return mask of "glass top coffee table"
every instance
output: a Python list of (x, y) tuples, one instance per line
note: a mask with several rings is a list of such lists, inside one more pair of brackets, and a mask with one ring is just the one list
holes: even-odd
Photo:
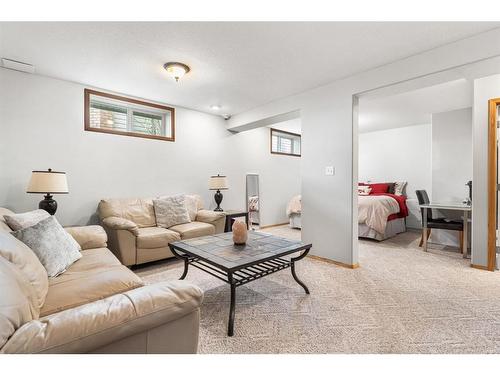
[[(306, 294), (310, 294), (308, 288), (297, 276), (295, 270), (295, 263), (307, 255), (313, 245), (258, 232), (249, 232), (247, 243), (243, 245), (234, 245), (232, 238), (232, 233), (225, 233), (173, 242), (168, 245), (176, 257), (184, 261), (184, 270), (180, 279), (184, 279), (188, 272), (189, 264), (200, 269), (230, 285), (231, 293), (230, 308), (228, 326), (228, 336), (233, 336), (234, 332), (235, 298), (236, 287), (240, 286), (273, 273), (290, 267), (293, 278), (304, 290)], [(288, 258), (284, 258), (284, 256), (303, 251), (296, 257)]]

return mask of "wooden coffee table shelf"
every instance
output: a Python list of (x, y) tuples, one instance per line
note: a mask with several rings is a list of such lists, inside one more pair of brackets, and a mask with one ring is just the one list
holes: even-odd
[[(308, 288), (297, 276), (295, 270), (295, 263), (307, 255), (312, 245), (259, 232), (249, 232), (247, 245), (234, 245), (232, 239), (232, 233), (226, 233), (174, 242), (169, 245), (171, 250), (176, 257), (184, 261), (184, 271), (179, 279), (183, 279), (187, 276), (189, 265), (197, 268), (229, 284), (231, 288), (231, 297), (228, 327), (228, 335), (233, 337), (234, 331), (235, 299), (236, 287), (240, 286), (276, 272), (290, 267), (292, 275), (296, 282), (309, 294)], [(299, 255), (288, 259), (283, 257), (298, 252), (303, 252)]]

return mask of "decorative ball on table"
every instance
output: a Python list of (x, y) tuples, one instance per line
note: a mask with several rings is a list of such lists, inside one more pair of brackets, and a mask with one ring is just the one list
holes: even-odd
[(52, 198), (52, 194), (69, 194), (66, 176), (66, 172), (56, 172), (49, 168), (47, 171), (32, 171), (32, 175), (28, 185), (27, 193), (39, 193), (46, 194), (43, 199), (39, 204), (39, 208), (47, 211), (50, 215), (54, 215), (57, 209), (57, 202)]
[(237, 245), (245, 245), (248, 237), (248, 231), (246, 223), (242, 221), (236, 220), (235, 220), (232, 226), (233, 240), (234, 244)]

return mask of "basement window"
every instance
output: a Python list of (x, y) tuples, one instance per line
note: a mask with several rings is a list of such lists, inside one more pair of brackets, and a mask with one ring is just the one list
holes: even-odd
[(175, 117), (175, 109), (170, 107), (153, 103), (96, 91), (85, 88), (84, 96), (85, 116), (85, 130), (112, 134), (138, 137), (170, 141), (174, 141)]
[(271, 128), (270, 130), (271, 144), (271, 153), (274, 154), (294, 156), (301, 156), (301, 136), (302, 135)]

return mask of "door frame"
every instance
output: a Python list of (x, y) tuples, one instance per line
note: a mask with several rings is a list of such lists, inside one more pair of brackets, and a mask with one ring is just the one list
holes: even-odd
[(495, 98), (488, 101), (488, 117), (489, 121), (488, 130), (488, 257), (487, 268), (490, 272), (495, 270), (496, 256), (496, 234), (497, 230), (496, 226), (497, 218), (497, 153), (497, 107), (500, 106), (500, 98)]

